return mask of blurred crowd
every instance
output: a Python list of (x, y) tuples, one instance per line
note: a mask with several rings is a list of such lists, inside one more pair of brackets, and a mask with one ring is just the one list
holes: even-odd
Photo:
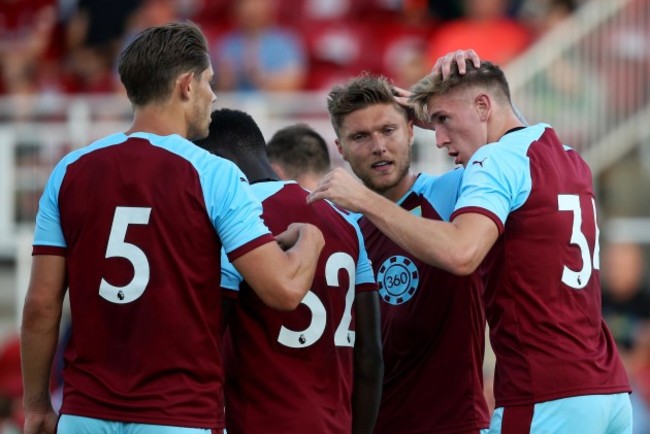
[(0, 0), (0, 95), (69, 94), (108, 94), (122, 92), (115, 70), (115, 62), (121, 48), (142, 29), (167, 22), (188, 19), (199, 24), (208, 37), (217, 76), (215, 88), (222, 91), (291, 91), (328, 89), (335, 82), (365, 70), (389, 76), (398, 85), (409, 86), (430, 69), (434, 58), (453, 49), (473, 47), (484, 58), (503, 65), (522, 51), (560, 17), (565, 16), (579, 6), (580, 0), (455, 0), (443, 2), (432, 0), (134, 0)]

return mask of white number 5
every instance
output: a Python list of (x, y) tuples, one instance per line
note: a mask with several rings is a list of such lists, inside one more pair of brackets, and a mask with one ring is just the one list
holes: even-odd
[(150, 278), (150, 269), (148, 260), (144, 252), (137, 246), (125, 241), (128, 224), (148, 224), (150, 216), (151, 208), (145, 207), (116, 207), (106, 251), (106, 258), (119, 257), (124, 258), (131, 262), (134, 270), (133, 279), (127, 285), (120, 287), (112, 285), (102, 278), (99, 290), (99, 295), (110, 302), (121, 304), (129, 303), (139, 298), (145, 290)]
[[(570, 243), (578, 246), (580, 251), (583, 263), (583, 268), (579, 271), (572, 270), (565, 265), (563, 271), (561, 281), (568, 286), (577, 289), (581, 289), (586, 286), (591, 276), (592, 270), (592, 258), (589, 257), (589, 249), (586, 238), (582, 231), (582, 210), (580, 204), (580, 200), (578, 195), (558, 195), (558, 209), (561, 211), (570, 211), (574, 214)], [(593, 258), (593, 269), (599, 269), (599, 231), (596, 218), (596, 209), (595, 202), (592, 198), (592, 206), (594, 215), (595, 229), (595, 244)]]

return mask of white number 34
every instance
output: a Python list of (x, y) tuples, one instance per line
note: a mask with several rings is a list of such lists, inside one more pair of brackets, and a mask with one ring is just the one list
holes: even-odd
[(561, 211), (571, 211), (573, 214), (573, 222), (570, 243), (578, 246), (582, 259), (583, 266), (581, 270), (575, 271), (564, 265), (561, 281), (566, 285), (575, 289), (581, 289), (586, 286), (591, 276), (592, 270), (600, 268), (599, 259), (599, 231), (596, 218), (596, 207), (595, 202), (592, 197), (592, 207), (594, 215), (595, 229), (595, 245), (593, 255), (593, 269), (587, 240), (581, 229), (582, 225), (582, 210), (580, 204), (580, 200), (578, 195), (558, 195), (558, 209)]

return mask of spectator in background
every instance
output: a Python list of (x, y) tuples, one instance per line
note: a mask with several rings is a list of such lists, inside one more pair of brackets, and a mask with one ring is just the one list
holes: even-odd
[(330, 170), (331, 164), (329, 150), (326, 142), (320, 134), (306, 124), (296, 124), (278, 130), (268, 142), (267, 152), (271, 165), (280, 178), (286, 180), (295, 180), (304, 188), (311, 191), (326, 172)]
[(56, 22), (56, 9), (54, 0), (0, 0), (0, 93), (15, 94), (28, 94), (37, 93), (40, 63), (44, 58), (50, 46)]
[(32, 111), (35, 101), (32, 97), (38, 95), (44, 82), (48, 76), (57, 74), (51, 71), (58, 69), (58, 64), (52, 55), (56, 21), (56, 11), (53, 0), (0, 0), (0, 96), (11, 95), (7, 105), (0, 110), (0, 118), (9, 118), (13, 120), (19, 120), (28, 116)]
[(232, 3), (235, 23), (235, 28), (221, 37), (218, 41), (213, 56), (215, 67), (216, 88), (220, 90), (237, 91), (296, 91), (302, 88), (306, 78), (307, 66), (303, 44), (298, 34), (276, 25), (276, 0), (241, 0)]
[(604, 246), (602, 257), (602, 276), (603, 280), (602, 301), (603, 316), (609, 327), (619, 347), (622, 356), (627, 356), (633, 351), (639, 331), (650, 323), (650, 291), (644, 278), (644, 267), (645, 261), (642, 249), (638, 244), (627, 242), (615, 242)]
[(69, 93), (112, 93), (120, 89), (119, 80), (114, 69), (114, 61), (119, 52), (122, 40), (130, 18), (140, 5), (142, 0), (125, 0), (114, 2), (90, 0), (79, 0), (76, 11), (72, 15), (66, 26), (66, 49), (68, 53), (64, 66), (62, 85), (65, 91)]
[(414, 84), (429, 71), (430, 67), (427, 60), (426, 44), (440, 22), (431, 18), (427, 9), (427, 2), (422, 0), (409, 0), (402, 3), (400, 9), (385, 18), (380, 22), (375, 24), (377, 31), (375, 32), (381, 54), (381, 69), (386, 76), (390, 77), (397, 87), (408, 88)]
[(464, 17), (444, 23), (433, 35), (429, 41), (427, 58), (430, 64), (436, 59), (449, 52), (470, 47), (474, 49), (481, 58), (489, 59), (496, 64), (503, 65), (522, 52), (529, 44), (531, 40), (531, 35), (525, 27), (514, 19), (508, 16), (509, 1), (505, 0), (463, 0)]

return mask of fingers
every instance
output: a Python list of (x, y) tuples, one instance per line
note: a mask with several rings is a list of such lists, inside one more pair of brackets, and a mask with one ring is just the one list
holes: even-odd
[(396, 86), (392, 86), (393, 90), (396, 97), (401, 97), (408, 98), (409, 95), (410, 97), (411, 92), (407, 90), (400, 88)]
[(476, 68), (480, 68), (480, 58), (474, 49), (466, 49), (464, 50), (457, 50), (447, 54), (437, 59), (431, 73), (434, 75), (442, 74), (443, 79), (445, 79), (451, 75), (451, 68), (454, 63), (458, 66), (458, 70), (461, 75), (466, 74), (466, 60), (471, 60), (474, 67)]

